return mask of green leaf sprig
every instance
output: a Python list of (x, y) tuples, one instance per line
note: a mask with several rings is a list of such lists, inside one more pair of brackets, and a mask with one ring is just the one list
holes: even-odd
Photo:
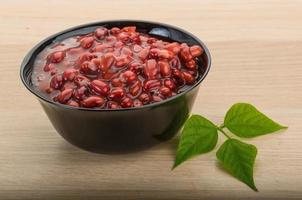
[(253, 172), (254, 164), (257, 153), (257, 148), (253, 145), (245, 143), (228, 135), (225, 128), (235, 135), (241, 138), (251, 138), (275, 132), (279, 130), (287, 128), (288, 127), (283, 126), (272, 120), (258, 110), (253, 105), (246, 103), (236, 103), (227, 112), (222, 125), (218, 126), (207, 119), (199, 115), (192, 115), (185, 123), (180, 139), (173, 168), (173, 169), (185, 161), (201, 154), (207, 153), (214, 149), (217, 144), (218, 136), (218, 132), (219, 132), (226, 136), (227, 140), (222, 144), (216, 153), (216, 157), (224, 169), (239, 180), (243, 182), (255, 191), (258, 191), (254, 182)]

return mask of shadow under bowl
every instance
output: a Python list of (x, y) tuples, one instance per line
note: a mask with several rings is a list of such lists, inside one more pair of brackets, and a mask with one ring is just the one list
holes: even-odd
[[(177, 134), (188, 117), (199, 89), (200, 84), (206, 76), (209, 70), (211, 62), (210, 54), (206, 46), (197, 38), (191, 34), (179, 28), (165, 24), (145, 21), (120, 20), (116, 21), (109, 21), (97, 22), (78, 26), (53, 35), (47, 38), (34, 47), (26, 56), (21, 65), (21, 79), (23, 83), (30, 92), (37, 96), (39, 101), (55, 129), (65, 139), (72, 144), (80, 148), (93, 152), (110, 154), (113, 153), (127, 153), (142, 150), (153, 146), (159, 143), (170, 139)], [(33, 64), (37, 55), (46, 47), (54, 42), (60, 41), (72, 36), (86, 34), (93, 31), (98, 27), (103, 26), (108, 28), (129, 26), (131, 25), (137, 27), (138, 32), (140, 32), (174, 41), (187, 43), (190, 45), (199, 45), (204, 49), (204, 53), (199, 57), (199, 68), (200, 76), (195, 84), (184, 92), (163, 101), (139, 107), (114, 110), (110, 110), (106, 109), (100, 110), (85, 108), (80, 108), (72, 107), (57, 103), (43, 96), (34, 88), (31, 80), (31, 76), (33, 71)]]

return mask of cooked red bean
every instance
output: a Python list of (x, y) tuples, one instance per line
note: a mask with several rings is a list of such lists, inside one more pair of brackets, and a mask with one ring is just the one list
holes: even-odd
[(164, 85), (170, 89), (170, 90), (174, 90), (176, 87), (176, 85), (174, 81), (170, 79), (166, 79), (165, 81), (164, 79)]
[(132, 96), (136, 96), (140, 93), (141, 89), (142, 88), (141, 83), (140, 81), (137, 81), (129, 87), (129, 92)]
[(166, 61), (159, 61), (158, 63), (160, 70), (161, 75), (164, 77), (169, 77), (171, 74), (171, 68), (168, 62)]
[(180, 53), (180, 56), (185, 62), (189, 62), (188, 61), (193, 59), (192, 55), (191, 55), (189, 47), (186, 47), (182, 49)]
[(133, 102), (133, 106), (135, 107), (139, 107), (143, 105), (143, 104), (139, 99), (135, 99)]
[(49, 55), (49, 58), (50, 62), (55, 63), (59, 63), (63, 60), (65, 56), (65, 52), (61, 51), (56, 51), (58, 52), (53, 52), (53, 53)]
[(107, 95), (110, 90), (110, 88), (108, 84), (103, 81), (99, 80), (93, 80), (90, 85), (90, 86), (95, 93), (102, 95)]
[(190, 84), (188, 85), (194, 84), (195, 80), (194, 76), (192, 75), (188, 72), (184, 72), (186, 71), (182, 72), (184, 80), (185, 80), (186, 84)]
[(71, 100), (67, 102), (67, 105), (75, 107), (79, 107), (79, 105), (76, 101), (72, 100)]
[(161, 101), (177, 94), (194, 84), (199, 76), (199, 69), (198, 71), (200, 57), (204, 51), (200, 46), (196, 45), (190, 46), (186, 43), (170, 42), (166, 41), (137, 32), (135, 25), (126, 27), (114, 27), (110, 29), (101, 26), (92, 32), (85, 35), (74, 36), (63, 41), (52, 44), (44, 49), (38, 56), (34, 66), (34, 72), (32, 76), (33, 81), (38, 88), (44, 88), (42, 92), (57, 102), (71, 106), (77, 107), (119, 109), (119, 108), (138, 107), (148, 104)]
[(133, 106), (133, 100), (131, 98), (127, 97), (123, 99), (122, 98), (121, 105), (123, 108), (128, 108)]
[(160, 94), (166, 97), (170, 97), (172, 94), (172, 92), (170, 88), (166, 87), (161, 87), (159, 90)]
[(115, 100), (119, 100), (118, 101), (124, 97), (125, 96), (125, 92), (123, 88), (117, 88), (113, 89), (109, 95), (108, 94), (109, 99)]
[(125, 55), (123, 55), (121, 56), (116, 58), (116, 62), (115, 66), (118, 67), (123, 67), (131, 61), (129, 57)]
[(201, 55), (203, 53), (203, 49), (199, 46), (195, 45), (190, 47), (190, 52), (193, 57), (197, 57)]
[(50, 87), (54, 89), (60, 89), (63, 85), (64, 82), (63, 77), (62, 75), (57, 75), (53, 76), (50, 82)]
[(88, 88), (85, 86), (81, 86), (81, 87), (75, 90), (74, 95), (73, 95), (75, 100), (81, 100), (85, 98), (86, 96), (86, 92), (87, 94)]
[(116, 109), (120, 107), (118, 103), (113, 101), (108, 101), (107, 106), (109, 109)]
[(161, 84), (160, 80), (155, 79), (153, 80), (149, 80), (145, 82), (143, 88), (144, 86), (144, 90), (148, 92), (152, 90), (157, 89), (161, 86)]
[(86, 37), (82, 39), (80, 44), (82, 48), (88, 49), (92, 46), (94, 42), (94, 38), (92, 37)]
[(71, 98), (73, 91), (73, 89), (66, 89), (62, 91), (57, 97), (58, 101), (61, 103), (65, 103)]
[(100, 39), (104, 39), (104, 38), (108, 33), (108, 29), (103, 27), (99, 27), (101, 28), (97, 28), (94, 33), (97, 38)]
[(101, 71), (105, 72), (109, 70), (114, 63), (115, 62), (115, 58), (113, 54), (111, 53), (106, 53), (101, 59), (100, 63), (100, 67)]
[(196, 64), (195, 60), (191, 59), (192, 60), (187, 61), (185, 64), (187, 68), (191, 70), (195, 70), (196, 68)]
[(139, 100), (144, 104), (148, 104), (150, 101), (150, 97), (147, 93), (143, 93), (139, 96)]
[(72, 81), (74, 79), (78, 72), (76, 69), (72, 68), (65, 70), (63, 74), (63, 78), (66, 82), (67, 80)]
[(82, 101), (82, 105), (85, 107), (89, 108), (96, 107), (101, 107), (104, 103), (104, 99), (102, 97), (96, 96), (91, 96), (87, 98)]
[(149, 79), (155, 79), (157, 76), (158, 72), (158, 68), (157, 63), (155, 59), (150, 59), (149, 61), (148, 59), (144, 67), (144, 72), (145, 76)]
[(121, 77), (121, 81), (125, 83), (129, 84), (137, 79), (137, 75), (132, 71), (128, 70), (124, 72), (123, 72), (120, 77)]

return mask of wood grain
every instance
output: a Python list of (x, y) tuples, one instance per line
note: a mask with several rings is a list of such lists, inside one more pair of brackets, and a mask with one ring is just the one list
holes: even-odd
[[(187, 0), (145, 1), (141, 0), (127, 1), (66, 1), (2, 0), (0, 4), (0, 114), (0, 199), (159, 199), (302, 199), (302, 83), (302, 1), (298, 0), (243, 0), (214, 1), (206, 0), (201, 1)], [(26, 91), (19, 79), (19, 68), (23, 57), (32, 46), (47, 36), (69, 27), (88, 22), (103, 20), (124, 18), (158, 21), (176, 25), (191, 32), (203, 40), (208, 46), (212, 54), (213, 62), (211, 71), (202, 85), (193, 112), (202, 114), (217, 123), (221, 122), (228, 107), (236, 102), (250, 102), (276, 120), (290, 127), (287, 131), (248, 140), (259, 148), (255, 169), (255, 179), (260, 192), (256, 193), (221, 170), (217, 164), (214, 152), (199, 157), (171, 172), (177, 139), (140, 153), (111, 156), (88, 153), (72, 146), (63, 140), (55, 131), (33, 95)]]

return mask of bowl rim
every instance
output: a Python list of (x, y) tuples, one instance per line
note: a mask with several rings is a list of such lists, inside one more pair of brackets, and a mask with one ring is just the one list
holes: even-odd
[[(186, 94), (201, 84), (201, 83), (205, 78), (210, 70), (211, 66), (211, 56), (209, 51), (206, 45), (197, 37), (191, 33), (183, 29), (176, 26), (167, 24), (160, 22), (141, 20), (134, 20), (128, 19), (130, 20), (115, 20), (97, 21), (83, 24), (69, 28), (51, 35), (47, 37), (34, 46), (26, 55), (23, 59), (21, 64), (20, 73), (20, 77), (22, 82), (26, 88), (40, 100), (42, 100), (55, 106), (61, 107), (65, 109), (85, 111), (102, 112), (111, 112), (126, 111), (139, 110), (143, 110), (159, 106), (166, 103), (174, 100)], [(144, 105), (139, 107), (121, 108), (117, 109), (100, 109), (80, 107), (76, 107), (70, 106), (63, 104), (58, 103), (50, 100), (38, 93), (34, 88), (29, 85), (25, 79), (24, 73), (23, 73), (26, 67), (33, 56), (33, 53), (42, 45), (50, 40), (54, 40), (57, 37), (63, 34), (83, 28), (91, 26), (97, 26), (103, 24), (118, 23), (116, 22), (127, 23), (141, 23), (157, 25), (170, 28), (175, 29), (188, 35), (198, 42), (203, 49), (208, 61), (206, 66), (206, 70), (197, 82), (190, 87), (178, 94), (174, 96), (161, 101), (149, 104)]]

